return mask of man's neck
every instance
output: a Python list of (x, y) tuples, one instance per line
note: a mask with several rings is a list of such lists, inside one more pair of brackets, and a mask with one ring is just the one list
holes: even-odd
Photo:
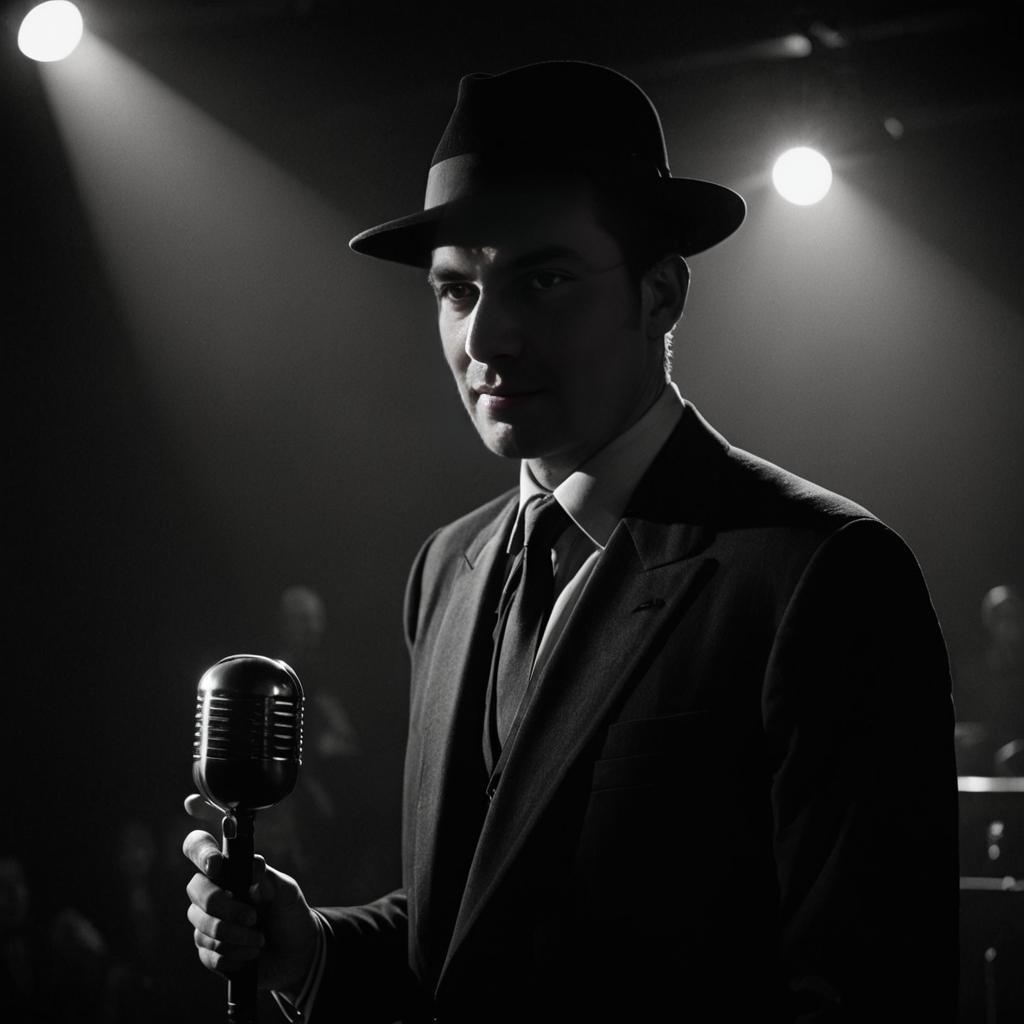
[(547, 490), (552, 491), (568, 478), (571, 474), (586, 464), (591, 458), (637, 423), (657, 402), (667, 385), (667, 380), (662, 379), (655, 391), (636, 407), (636, 411), (629, 417), (609, 436), (596, 441), (585, 449), (576, 451), (565, 457), (556, 456), (535, 458), (525, 460), (535, 481)]

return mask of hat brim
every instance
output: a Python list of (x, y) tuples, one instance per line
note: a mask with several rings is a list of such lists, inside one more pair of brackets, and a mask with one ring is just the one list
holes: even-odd
[[(659, 180), (656, 186), (662, 193), (658, 198), (666, 220), (678, 224), (678, 252), (685, 257), (696, 255), (723, 241), (739, 227), (745, 218), (746, 205), (742, 197), (727, 187), (698, 179), (672, 178)], [(460, 221), (464, 220), (463, 213), (480, 200), (468, 199), (445, 204), (371, 227), (352, 238), (348, 245), (357, 253), (425, 269), (430, 266), (432, 249), (443, 243), (445, 223), (458, 211)]]

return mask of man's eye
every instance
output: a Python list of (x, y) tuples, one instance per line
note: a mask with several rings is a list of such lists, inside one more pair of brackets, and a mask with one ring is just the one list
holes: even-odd
[(463, 304), (474, 300), (477, 292), (476, 285), (460, 282), (450, 282), (440, 286), (438, 290), (438, 296), (442, 299), (458, 304)]
[(544, 271), (537, 271), (529, 275), (528, 282), (530, 289), (538, 291), (548, 291), (569, 280), (568, 275), (555, 271)]

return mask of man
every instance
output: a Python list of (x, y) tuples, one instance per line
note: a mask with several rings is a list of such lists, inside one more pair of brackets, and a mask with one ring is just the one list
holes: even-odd
[(550, 61), (498, 75), (466, 77), (430, 170), (425, 211), (366, 231), (351, 243), (356, 251), (429, 268), (445, 354), (472, 422), (491, 451), (521, 461), (521, 486), (439, 531), (423, 546), (409, 577), (405, 618), (411, 662), (411, 705), (405, 775), (402, 889), (366, 907), (309, 910), (296, 883), (267, 867), (258, 884), (263, 929), (216, 883), (221, 866), (213, 838), (197, 831), (184, 844), (195, 865), (189, 915), (203, 964), (226, 972), (259, 955), (262, 982), (320, 1021), (943, 1020), (953, 1013), (956, 967), (956, 798), (949, 675), (944, 648), (918, 567), (904, 544), (866, 510), (729, 445), (668, 382), (669, 337), (686, 301), (688, 257), (727, 237), (743, 220), (743, 200), (720, 186), (670, 176), (658, 114), (638, 86), (607, 68)]

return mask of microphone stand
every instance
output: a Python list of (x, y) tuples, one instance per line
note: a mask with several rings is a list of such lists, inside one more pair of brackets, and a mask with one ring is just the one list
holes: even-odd
[[(254, 841), (254, 812), (240, 810), (236, 812), (229, 810), (222, 822), (222, 852), (226, 860), (225, 874), (226, 888), (240, 901), (252, 905), (249, 892), (253, 879)], [(227, 1015), (228, 1024), (257, 1024), (257, 981), (258, 959), (246, 962), (228, 978)]]

